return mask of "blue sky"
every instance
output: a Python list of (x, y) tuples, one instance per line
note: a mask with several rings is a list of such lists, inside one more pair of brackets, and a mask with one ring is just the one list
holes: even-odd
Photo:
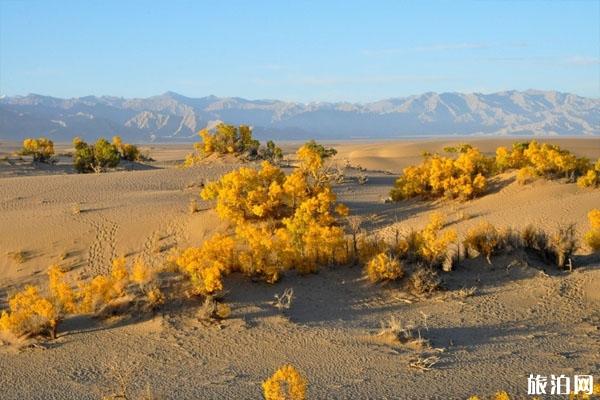
[(313, 1), (38, 1), (0, 0), (0, 93), (6, 95), (37, 93), (61, 97), (92, 95), (113, 95), (129, 97), (146, 97), (170, 90), (192, 97), (210, 95), (307, 101), (369, 101), (432, 91), (489, 92), (512, 89), (524, 90), (529, 88), (558, 90), (600, 98), (600, 1)]

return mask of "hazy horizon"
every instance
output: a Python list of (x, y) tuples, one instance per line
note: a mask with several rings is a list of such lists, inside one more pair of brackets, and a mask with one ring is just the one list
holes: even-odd
[(312, 103), (346, 103), (359, 104), (363, 105), (369, 103), (394, 99), (402, 99), (430, 94), (442, 95), (447, 94), (478, 95), (491, 95), (499, 93), (505, 93), (516, 92), (520, 93), (549, 92), (553, 92), (570, 95), (574, 95), (591, 99), (600, 99), (600, 93), (596, 96), (585, 96), (573, 93), (549, 89), (530, 88), (523, 90), (519, 90), (507, 88), (503, 90), (483, 92), (467, 92), (451, 91), (437, 92), (431, 91), (419, 93), (413, 93), (400, 96), (394, 96), (366, 101), (350, 101), (342, 99), (329, 101), (305, 101), (289, 100), (278, 98), (252, 98), (237, 96), (223, 96), (218, 94), (212, 93), (201, 95), (191, 95), (170, 90), (142, 97), (138, 96), (129, 97), (127, 96), (117, 96), (110, 94), (90, 94), (79, 96), (62, 97), (47, 93), (36, 93), (32, 92), (26, 93), (19, 93), (11, 95), (0, 94), (0, 99), (7, 98), (24, 98), (30, 96), (37, 96), (54, 98), (63, 100), (76, 99), (80, 99), (88, 97), (104, 98), (135, 99), (145, 99), (170, 95), (176, 95), (191, 99), (199, 99), (212, 97), (222, 99), (241, 99), (251, 101), (278, 101), (308, 105)]

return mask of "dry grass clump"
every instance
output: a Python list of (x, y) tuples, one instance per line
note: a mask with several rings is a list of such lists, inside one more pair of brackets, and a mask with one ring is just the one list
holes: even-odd
[(71, 211), (72, 215), (79, 215), (81, 212), (81, 207), (80, 203), (73, 203), (71, 206)]
[(555, 261), (558, 268), (564, 268), (567, 262), (578, 248), (578, 242), (576, 235), (575, 224), (571, 224), (559, 226), (557, 230), (550, 238), (550, 246), (554, 254)]
[(196, 199), (192, 198), (189, 202), (188, 205), (188, 210), (189, 214), (193, 214), (198, 212), (200, 209), (198, 203)]
[(222, 320), (228, 318), (231, 314), (231, 307), (228, 305), (217, 301), (217, 299), (213, 296), (207, 296), (198, 312), (198, 318), (202, 321), (209, 321), (207, 322)]
[(22, 264), (27, 261), (28, 257), (28, 252), (24, 250), (17, 250), (19, 251), (9, 252), (7, 254), (12, 260), (18, 264)]
[(397, 280), (404, 276), (404, 270), (402, 265), (399, 260), (388, 253), (381, 253), (371, 259), (365, 267), (365, 273), (366, 275), (372, 283), (383, 281)]
[(408, 286), (411, 293), (418, 295), (427, 295), (432, 293), (439, 289), (441, 284), (441, 280), (437, 272), (431, 268), (420, 266), (418, 266), (410, 276)]
[(564, 268), (578, 247), (578, 243), (574, 224), (560, 225), (554, 233), (549, 234), (540, 228), (530, 224), (519, 232), (509, 228), (502, 230), (498, 229), (488, 222), (483, 222), (468, 230), (463, 242), (467, 256), (483, 255), (490, 264), (492, 255), (518, 249), (523, 249), (532, 251), (539, 255), (547, 264), (554, 263), (560, 268)]
[(414, 197), (435, 198), (443, 197), (453, 199), (457, 198), (465, 200), (470, 199), (484, 192), (487, 187), (487, 178), (492, 170), (493, 160), (486, 157), (477, 149), (469, 145), (465, 145), (456, 151), (460, 154), (456, 158), (437, 155), (425, 154), (421, 164), (405, 168), (402, 175), (396, 181), (390, 195), (393, 200), (397, 201)]
[(275, 299), (273, 302), (273, 306), (279, 310), (289, 309), (291, 307), (292, 301), (294, 297), (294, 292), (293, 288), (286, 288), (281, 295), (277, 294), (274, 295)]
[(478, 225), (469, 229), (463, 242), (467, 256), (473, 251), (477, 254), (482, 254), (491, 265), (491, 257), (493, 253), (501, 248), (503, 242), (499, 232), (490, 222), (483, 222)]
[(411, 325), (404, 325), (399, 319), (392, 315), (388, 320), (381, 321), (381, 327), (379, 331), (376, 335), (377, 338), (387, 343), (396, 343), (409, 346), (414, 349), (419, 350), (430, 347), (429, 341), (421, 336), (420, 330), (417, 330), (415, 335), (415, 328)]
[(307, 382), (306, 380), (292, 365), (288, 364), (281, 367), (269, 378), (262, 383), (263, 392), (265, 400), (306, 400)]
[(588, 219), (592, 229), (585, 233), (584, 239), (585, 243), (594, 251), (600, 251), (600, 209), (592, 209), (588, 214)]
[(554, 263), (560, 268), (564, 268), (568, 259), (570, 259), (578, 247), (578, 243), (574, 224), (562, 225), (558, 227), (557, 231), (550, 235), (540, 228), (530, 225), (523, 229), (521, 233), (521, 241), (523, 248), (533, 251), (541, 257), (546, 264)]

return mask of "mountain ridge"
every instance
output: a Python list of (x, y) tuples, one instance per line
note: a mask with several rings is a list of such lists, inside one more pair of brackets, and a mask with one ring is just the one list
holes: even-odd
[(198, 130), (221, 121), (233, 124), (253, 125), (257, 138), (282, 140), (371, 138), (380, 139), (408, 136), (489, 135), (600, 135), (600, 99), (583, 97), (569, 93), (529, 89), (525, 91), (511, 90), (493, 93), (430, 92), (403, 97), (394, 97), (366, 103), (340, 102), (291, 102), (272, 99), (251, 100), (238, 97), (220, 97), (213, 95), (195, 98), (169, 91), (162, 94), (145, 98), (128, 98), (112, 96), (88, 96), (65, 99), (31, 93), (25, 96), (0, 97), (0, 139), (20, 140), (26, 137), (44, 135), (58, 141), (69, 140), (75, 136), (91, 139), (119, 134), (126, 140), (138, 142), (185, 142), (193, 140)]

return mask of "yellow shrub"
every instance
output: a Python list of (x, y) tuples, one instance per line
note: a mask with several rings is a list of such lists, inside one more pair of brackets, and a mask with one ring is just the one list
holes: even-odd
[(477, 149), (470, 146), (461, 146), (460, 155), (455, 159), (438, 155), (427, 155), (421, 164), (405, 168), (402, 175), (397, 180), (390, 194), (393, 200), (397, 201), (408, 198), (420, 196), (435, 198), (442, 197), (451, 198), (470, 199), (485, 191), (487, 184), (486, 177), (492, 172), (493, 160), (486, 157)]
[(596, 187), (600, 182), (600, 180), (599, 173), (591, 169), (587, 171), (585, 175), (578, 178), (577, 183), (578, 186), (583, 188), (590, 187)]
[(78, 311), (84, 313), (91, 313), (95, 312), (101, 307), (126, 294), (126, 290), (130, 282), (130, 276), (126, 266), (126, 260), (123, 256), (113, 260), (110, 275), (97, 275), (88, 282), (80, 284), (77, 292), (78, 306)]
[(123, 143), (120, 136), (114, 136), (112, 139), (113, 146), (115, 146), (119, 153), (121, 158), (130, 161), (136, 161), (140, 160), (141, 156), (139, 149), (134, 145), (127, 143)]
[(447, 255), (449, 245), (457, 240), (457, 235), (455, 230), (448, 230), (440, 234), (444, 224), (443, 214), (439, 213), (432, 213), (428, 224), (423, 230), (418, 233), (418, 254), (431, 266), (441, 264)]
[(148, 302), (149, 306), (153, 309), (160, 305), (164, 303), (165, 299), (165, 297), (161, 290), (157, 287), (154, 287), (146, 291), (146, 295)]
[(494, 395), (493, 400), (510, 400), (510, 397), (507, 392), (503, 391), (499, 391), (501, 392), (498, 392)]
[(137, 259), (134, 263), (132, 269), (130, 278), (132, 282), (137, 284), (142, 287), (149, 283), (153, 278), (153, 272), (146, 264), (142, 259)]
[(55, 306), (60, 313), (72, 313), (76, 312), (77, 307), (76, 305), (75, 294), (72, 288), (64, 279), (64, 275), (59, 266), (53, 265), (48, 269), (50, 298), (51, 298)]
[(79, 303), (79, 312), (86, 313), (91, 313), (96, 311), (101, 306), (107, 303), (117, 297), (110, 279), (103, 275), (99, 275), (92, 278), (89, 282), (81, 284), (78, 291)]
[(279, 214), (289, 214), (289, 210), (285, 209), (286, 205), (283, 201), (284, 193), (282, 186), (285, 178), (283, 171), (264, 160), (259, 170), (252, 168), (244, 167), (223, 176), (219, 181), (210, 183), (201, 191), (201, 197), (206, 200), (213, 199), (217, 200), (216, 210), (221, 218), (237, 223), (253, 219), (257, 220), (271, 218)]
[(37, 139), (28, 138), (23, 141), (23, 146), (20, 152), (21, 155), (29, 155), (33, 156), (33, 160), (39, 162), (45, 162), (49, 160), (54, 154), (54, 150), (53, 141), (42, 137)]
[(234, 257), (235, 243), (231, 237), (221, 234), (217, 234), (206, 241), (198, 248), (189, 248), (183, 251), (178, 257), (176, 263), (182, 272), (184, 272), (190, 279), (195, 292), (199, 294), (210, 294), (222, 290), (223, 286), (222, 281), (223, 276), (231, 272), (235, 267)]
[(592, 209), (588, 214), (588, 219), (590, 223), (591, 227), (590, 231), (586, 232), (584, 239), (585, 243), (594, 251), (600, 250), (600, 209)]
[(373, 283), (386, 280), (394, 280), (404, 277), (404, 269), (398, 260), (387, 253), (380, 253), (369, 261), (365, 268), (365, 272), (370, 281)]
[(518, 183), (523, 184), (527, 184), (534, 180), (535, 174), (535, 170), (531, 167), (523, 167), (518, 170), (517, 176), (516, 178)]
[(377, 235), (364, 233), (358, 237), (357, 243), (358, 259), (361, 264), (366, 264), (374, 257), (380, 253), (385, 252), (388, 248), (388, 244)]
[(307, 382), (293, 366), (288, 364), (281, 367), (268, 379), (262, 383), (265, 400), (302, 400), (306, 399)]
[(0, 329), (11, 332), (18, 336), (21, 336), (26, 334), (35, 335), (48, 331), (54, 339), (56, 335), (56, 329), (59, 317), (59, 313), (50, 300), (40, 295), (37, 287), (33, 286), (26, 286), (24, 290), (16, 294), (9, 299), (9, 311), (2, 311), (0, 318)]
[(205, 128), (197, 133), (203, 141), (194, 145), (195, 151), (187, 156), (183, 166), (191, 166), (214, 153), (221, 155), (230, 154), (257, 156), (260, 143), (252, 137), (252, 128), (246, 125), (241, 125), (238, 127), (221, 123), (211, 130)]
[[(219, 236), (216, 241), (209, 240), (197, 249), (188, 249), (179, 257), (177, 263), (190, 277), (194, 286), (199, 293), (207, 294), (222, 287), (221, 277), (235, 270), (239, 270), (247, 275), (258, 276), (271, 283), (277, 281), (282, 271), (293, 268), (302, 273), (316, 272), (319, 265), (345, 263), (349, 258), (348, 246), (343, 229), (335, 225), (336, 217), (348, 215), (348, 208), (336, 202), (336, 196), (331, 187), (318, 146), (308, 144), (301, 147), (297, 154), (301, 164), (287, 177), (280, 168), (264, 161), (258, 169), (244, 167), (225, 175), (219, 181), (208, 183), (201, 193), (203, 199), (216, 199), (216, 211), (222, 219), (230, 221), (235, 229), (231, 237)], [(213, 247), (214, 251), (208, 253), (208, 247)]]
[(129, 283), (129, 273), (126, 266), (126, 261), (125, 257), (120, 257), (113, 260), (112, 264), (111, 275), (113, 288), (118, 296), (124, 294), (125, 289)]

